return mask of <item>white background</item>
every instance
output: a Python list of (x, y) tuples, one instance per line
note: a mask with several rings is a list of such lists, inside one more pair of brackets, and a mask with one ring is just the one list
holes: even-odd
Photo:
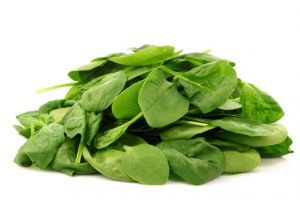
[[(0, 84), (1, 90), (0, 131), (0, 199), (88, 199), (253, 199), (299, 199), (299, 149), (300, 130), (299, 126), (300, 82), (300, 55), (300, 7), (296, 0), (248, 1), (235, 0), (220, 1), (212, 0), (202, 1), (198, 0), (170, 1), (165, 0), (133, 1), (129, 0), (117, 1), (82, 1), (0, 0)], [(64, 89), (42, 94), (35, 94), (36, 89), (68, 81), (66, 74), (71, 69), (86, 63), (92, 58), (114, 52), (122, 51), (143, 44), (172, 45), (187, 51), (198, 51), (212, 48), (214, 55), (234, 60), (237, 64), (236, 68), (240, 77), (245, 80), (254, 83), (277, 99), (287, 113), (281, 122), (287, 126), (290, 135), (294, 140), (293, 149), (297, 152), (284, 158), (264, 160), (261, 166), (251, 173), (221, 177), (201, 186), (170, 182), (162, 186), (147, 186), (138, 184), (115, 182), (99, 176), (83, 176), (71, 177), (55, 172), (45, 172), (28, 168), (22, 168), (13, 163), (14, 156), (24, 139), (15, 132), (11, 125), (16, 123), (15, 115), (25, 111), (35, 109), (42, 103), (50, 99), (63, 97)]]

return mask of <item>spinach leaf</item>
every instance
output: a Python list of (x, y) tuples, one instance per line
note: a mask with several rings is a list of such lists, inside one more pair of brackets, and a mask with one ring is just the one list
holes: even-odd
[(142, 113), (140, 113), (137, 115), (129, 121), (123, 124), (112, 129), (106, 130), (108, 131), (100, 132), (99, 134), (96, 138), (95, 142), (95, 146), (97, 149), (101, 149), (106, 147), (108, 146), (117, 140), (123, 135), (126, 133), (127, 128), (135, 122), (141, 117), (142, 117)]
[(106, 75), (101, 81), (83, 93), (80, 103), (83, 109), (96, 112), (97, 111), (102, 111), (108, 107), (119, 94), (121, 92), (125, 85), (126, 81), (126, 76), (124, 72), (123, 71), (119, 71), (111, 74)]
[(140, 144), (140, 145), (129, 147), (131, 146), (125, 146), (126, 152), (124, 157), (122, 160), (122, 167), (126, 174), (133, 179), (138, 182), (144, 184), (157, 185), (164, 184), (168, 180), (169, 174), (169, 169), (168, 162), (165, 156), (162, 151), (160, 151), (157, 147), (147, 144)]
[(219, 137), (237, 142), (243, 144), (255, 147), (272, 145), (280, 143), (287, 137), (287, 131), (285, 127), (281, 125), (277, 124), (262, 124), (258, 122), (251, 120), (233, 117), (225, 117), (225, 118), (213, 121), (210, 123), (214, 126), (217, 126), (229, 132), (221, 131), (215, 134)]
[(31, 131), (30, 128), (26, 128), (22, 126), (18, 125), (13, 125), (13, 126), (18, 133), (28, 139), (31, 135)]
[(247, 118), (262, 122), (263, 123), (272, 123), (277, 121), (283, 117), (284, 113), (282, 109), (278, 103), (269, 95), (258, 88), (255, 85), (243, 82), (242, 85), (242, 91), (240, 99), (241, 99), (242, 107), (242, 115)]
[(292, 139), (289, 137), (288, 136), (285, 140), (278, 144), (267, 146), (260, 147), (256, 148), (256, 149), (262, 157), (272, 158), (273, 157), (280, 157), (293, 152), (290, 148), (290, 147), (292, 144)]
[(107, 148), (96, 151), (96, 153), (92, 156), (86, 147), (85, 147), (83, 151), (83, 155), (85, 159), (92, 166), (99, 172), (110, 179), (122, 181), (126, 181), (130, 182), (133, 181), (124, 171), (121, 165), (121, 162), (124, 156), (125, 156), (125, 152), (117, 150), (111, 148)]
[(133, 84), (122, 92), (113, 102), (112, 105), (112, 112), (115, 118), (120, 119), (130, 119), (132, 118), (141, 112), (140, 105), (139, 107), (138, 100), (139, 92), (144, 82), (143, 80)]
[(30, 111), (21, 114), (16, 117), (20, 124), (24, 126), (25, 128), (29, 128), (31, 132), (31, 135), (35, 134), (36, 131), (49, 124), (53, 121), (51, 117), (47, 114), (42, 114), (38, 111)]
[(193, 137), (198, 134), (200, 134), (215, 128), (216, 127), (210, 126), (205, 126), (187, 125), (175, 125), (171, 127), (161, 131), (160, 133), (160, 137), (165, 141), (170, 140), (185, 139), (189, 139)]
[(184, 140), (180, 140), (166, 141), (162, 142), (157, 145), (165, 154), (168, 160), (172, 173), (173, 173), (185, 181), (194, 184), (202, 184), (207, 182), (211, 180), (220, 175), (223, 171), (225, 167), (225, 159), (223, 154), (217, 147), (213, 146), (208, 143), (202, 138), (195, 138), (197, 139)]
[(80, 99), (82, 95), (82, 85), (77, 85), (75, 86), (74, 86), (70, 88), (65, 96), (65, 99), (68, 100), (72, 100), (76, 101)]
[(125, 71), (126, 77), (127, 77), (127, 81), (129, 81), (140, 76), (144, 75), (148, 73), (153, 69), (149, 67), (129, 67), (131, 68), (127, 68)]
[(61, 121), (68, 112), (69, 112), (70, 108), (71, 107), (67, 107), (63, 108), (58, 108), (53, 110), (48, 114), (53, 118), (54, 122), (58, 123), (62, 122)]
[(105, 59), (100, 59), (102, 60), (93, 61), (86, 65), (80, 66), (80, 67), (73, 70), (68, 73), (68, 76), (75, 81), (83, 82), (84, 81), (88, 80), (91, 75), (95, 73), (96, 73), (97, 68), (104, 66), (107, 62), (107, 60)]
[(261, 161), (259, 153), (254, 149), (249, 149), (249, 150), (242, 152), (241, 152), (230, 150), (223, 151), (225, 158), (226, 162), (226, 166), (224, 170), (224, 172), (229, 173), (235, 173), (248, 172), (252, 170), (257, 167), (260, 163)]
[(223, 151), (226, 150), (231, 150), (235, 151), (242, 152), (246, 151), (250, 149), (250, 147), (246, 145), (237, 143), (232, 141), (224, 140), (209, 137), (205, 139), (207, 140), (206, 141), (213, 145), (217, 147), (221, 150)]
[(43, 127), (39, 132), (32, 136), (31, 136), (19, 150), (14, 160), (18, 164), (24, 166), (29, 166), (33, 164), (40, 168), (46, 168), (50, 163), (54, 157), (59, 147), (63, 144), (64, 140), (64, 130), (63, 126), (58, 124), (53, 123)]
[(167, 68), (161, 68), (166, 72), (175, 76), (179, 78), (179, 82), (183, 87), (186, 94), (190, 100), (192, 105), (193, 105), (200, 109), (203, 113), (207, 113), (215, 109), (225, 103), (235, 89), (237, 84), (237, 79), (236, 72), (228, 62), (221, 60), (214, 62), (210, 63), (194, 68), (187, 72), (183, 73), (176, 72)]
[(87, 119), (86, 112), (77, 104), (75, 104), (65, 115), (61, 121), (64, 126), (65, 131), (66, 135), (70, 138), (74, 138), (77, 135), (81, 135), (80, 143), (78, 148), (77, 155), (75, 161), (75, 163), (80, 163), (82, 155), (83, 147), (84, 147), (86, 134), (87, 128)]
[(71, 100), (59, 99), (55, 99), (57, 100), (53, 100), (49, 101), (41, 106), (40, 107), (38, 111), (40, 112), (38, 113), (42, 113), (44, 114), (49, 113), (53, 110), (60, 108), (69, 107), (73, 106), (75, 103), (75, 101)]
[(225, 110), (233, 110), (240, 109), (242, 106), (239, 101), (240, 100), (234, 99), (227, 99), (225, 103), (218, 107), (218, 109)]
[(86, 130), (86, 114), (84, 110), (77, 104), (75, 104), (64, 116), (61, 122), (64, 126), (65, 131), (66, 135), (70, 138), (72, 138), (78, 134), (82, 135), (83, 136), (85, 134)]
[(51, 165), (54, 170), (62, 172), (72, 176), (76, 174), (94, 174), (96, 171), (87, 163), (75, 163), (76, 151), (78, 145), (76, 144), (75, 140), (73, 140), (66, 138), (65, 142), (61, 145), (57, 152), (55, 157)]
[(134, 66), (147, 65), (151, 65), (163, 62), (177, 55), (178, 54), (174, 52), (174, 47), (168, 46), (149, 46), (147, 47), (142, 49), (138, 51), (128, 55), (124, 55), (110, 58), (109, 60), (116, 63), (124, 65)]
[(86, 134), (85, 141), (87, 145), (90, 145), (92, 141), (98, 132), (98, 131), (100, 127), (101, 122), (103, 118), (103, 114), (101, 113), (96, 114), (95, 112), (88, 112), (87, 115), (87, 130)]
[(155, 68), (148, 76), (145, 81), (139, 93), (138, 102), (145, 118), (149, 126), (156, 128), (165, 126), (171, 123), (176, 121), (187, 113), (189, 105), (189, 101), (178, 92), (176, 85), (172, 83), (167, 81), (165, 76), (162, 72)]

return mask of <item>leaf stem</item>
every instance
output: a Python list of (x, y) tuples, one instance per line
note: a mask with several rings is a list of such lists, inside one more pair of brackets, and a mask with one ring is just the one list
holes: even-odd
[(209, 124), (211, 121), (212, 120), (200, 118), (196, 117), (184, 116), (183, 119), (190, 120), (197, 122)]
[(209, 125), (207, 123), (203, 123), (194, 121), (183, 120), (179, 120), (178, 119), (177, 124), (190, 125), (204, 127)]
[(200, 84), (189, 79), (183, 76), (182, 74), (172, 70), (166, 67), (161, 67), (160, 69), (168, 73), (181, 79), (192, 84), (197, 86), (201, 88), (207, 89), (209, 89), (205, 87)]
[(70, 83), (65, 83), (49, 87), (40, 89), (35, 92), (37, 93), (42, 93), (52, 90), (64, 87), (73, 86), (78, 85), (78, 82), (68, 82)]
[(81, 162), (81, 158), (83, 153), (84, 143), (84, 136), (81, 136), (81, 137), (77, 153), (75, 161), (76, 165), (77, 164)]

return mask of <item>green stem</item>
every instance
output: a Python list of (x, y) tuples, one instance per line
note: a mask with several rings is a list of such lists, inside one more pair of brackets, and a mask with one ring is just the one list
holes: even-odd
[(65, 83), (49, 87), (37, 90), (37, 93), (44, 93), (44, 92), (60, 88), (65, 87), (78, 85), (78, 82), (68, 82), (70, 83)]
[(76, 164), (79, 164), (81, 162), (81, 158), (83, 153), (84, 143), (84, 136), (81, 136), (81, 138), (78, 149), (75, 161)]
[(160, 69), (168, 73), (181, 79), (192, 84), (197, 86), (201, 88), (208, 89), (210, 88), (205, 87), (200, 84), (189, 79), (183, 76), (182, 74), (172, 70), (166, 67), (161, 67)]
[(209, 125), (207, 123), (203, 123), (194, 121), (180, 120), (179, 120), (176, 122), (178, 124), (189, 125), (197, 126), (204, 127)]
[(212, 120), (200, 118), (196, 117), (184, 116), (183, 118), (187, 120), (191, 120), (197, 122), (209, 124), (211, 121)]

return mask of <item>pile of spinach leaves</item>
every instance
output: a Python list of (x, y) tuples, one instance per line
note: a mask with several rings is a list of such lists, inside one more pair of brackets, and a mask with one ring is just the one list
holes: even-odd
[(145, 45), (139, 48), (132, 48), (132, 54), (116, 53), (94, 59), (89, 63), (67, 73), (74, 82), (59, 85), (44, 89), (44, 91), (67, 86), (71, 86), (64, 99), (51, 100), (34, 111), (26, 112), (17, 116), (20, 125), (15, 125), (16, 130), (27, 139), (18, 152), (15, 158), (16, 163), (23, 166), (35, 166), (39, 168), (56, 170), (71, 175), (80, 174), (100, 174), (114, 180), (131, 182), (135, 181), (144, 184), (164, 184), (171, 177), (193, 184), (203, 184), (225, 173), (238, 173), (251, 171), (259, 165), (262, 157), (277, 157), (292, 153), (290, 149), (292, 142), (285, 127), (277, 123), (284, 115), (282, 108), (272, 97), (252, 84), (241, 80), (237, 76), (234, 62), (213, 56), (206, 52), (182, 54), (170, 46), (161, 46)]

